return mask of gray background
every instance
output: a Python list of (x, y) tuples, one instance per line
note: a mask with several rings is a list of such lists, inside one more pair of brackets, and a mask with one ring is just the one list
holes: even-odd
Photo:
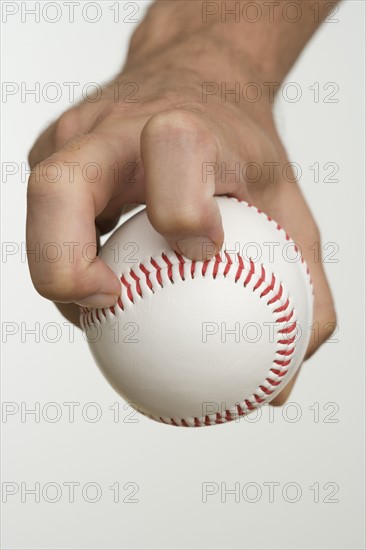
[[(320, 226), (324, 244), (334, 243), (325, 252), (337, 251), (325, 265), (335, 297), (340, 331), (303, 368), (289, 405), (282, 409), (264, 408), (260, 416), (209, 429), (175, 429), (132, 414), (106, 382), (93, 362), (83, 337), (78, 331), (70, 338), (71, 328), (51, 303), (39, 297), (32, 286), (21, 247), (24, 240), (26, 177), (19, 172), (2, 181), (2, 238), (9, 255), (3, 256), (2, 305), (3, 350), (2, 369), (3, 407), (15, 414), (2, 416), (2, 496), (13, 487), (16, 492), (3, 503), (3, 549), (136, 549), (140, 548), (353, 549), (363, 548), (364, 366), (363, 285), (364, 235), (363, 106), (364, 90), (364, 2), (348, 0), (334, 17), (339, 22), (325, 23), (285, 81), (299, 85), (303, 96), (295, 103), (280, 97), (276, 109), (278, 123), (291, 159), (302, 167), (301, 185)], [(75, 9), (75, 23), (68, 24), (66, 9), (60, 1), (62, 16), (58, 23), (36, 22), (30, 15), (23, 24), (19, 13), (3, 21), (3, 81), (31, 85), (53, 81), (62, 85), (63, 97), (54, 104), (41, 96), (39, 103), (18, 93), (3, 101), (3, 161), (20, 168), (40, 130), (69, 106), (64, 82), (80, 82), (79, 93), (85, 82), (104, 82), (118, 71), (136, 23), (114, 23), (109, 1), (102, 3), (103, 17), (95, 25), (82, 20), (81, 9)], [(331, 169), (321, 169), (328, 162), (338, 163), (337, 182), (324, 181)], [(323, 89), (331, 81), (339, 87), (334, 104), (324, 101), (333, 88)], [(203, 502), (202, 487), (207, 481), (216, 493)], [(31, 414), (21, 416), (21, 409), (40, 407), (39, 422)], [(23, 490), (40, 484), (40, 502)], [(114, 503), (111, 485), (120, 484), (120, 502)], [(310, 165), (320, 164), (320, 181), (316, 183)], [(67, 483), (76, 482), (74, 502), (70, 502)], [(309, 87), (319, 81), (320, 98), (318, 103)], [(75, 419), (71, 423), (67, 402), (75, 402)], [(240, 495), (229, 495), (224, 499), (225, 490), (236, 486)], [(147, 3), (140, 3), (135, 17), (140, 20)], [(39, 342), (27, 330), (38, 326)], [(268, 484), (278, 483), (271, 499)], [(98, 410), (101, 420), (91, 421)], [(319, 486), (319, 503), (314, 495)]]

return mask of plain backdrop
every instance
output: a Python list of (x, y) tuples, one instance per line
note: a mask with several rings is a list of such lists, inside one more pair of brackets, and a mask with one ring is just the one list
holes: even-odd
[[(64, 82), (78, 82), (76, 99), (87, 82), (105, 82), (120, 69), (130, 38), (148, 3), (101, 2), (102, 16), (96, 24), (86, 21), (76, 6), (74, 23), (68, 23), (65, 2), (57, 2), (62, 14), (58, 23), (47, 22), (58, 14), (51, 5), (38, 22), (21, 10), (34, 7), (34, 2), (6, 2), (8, 17), (2, 11), (2, 79), (7, 85), (2, 100), (3, 127), (2, 132), (2, 402), (2, 548), (7, 549), (230, 549), (363, 549), (364, 475), (364, 229), (364, 2), (348, 0), (317, 33), (286, 80), (297, 84), (287, 88), (288, 98), (279, 96), (276, 108), (277, 121), (291, 160), (301, 166), (301, 186), (319, 224), (327, 258), (326, 269), (334, 293), (339, 321), (339, 332), (304, 367), (286, 409), (264, 408), (258, 417), (207, 429), (179, 429), (157, 423), (132, 413), (106, 382), (93, 361), (81, 333), (73, 331), (51, 303), (41, 298), (32, 287), (24, 255), (27, 167), (27, 153), (41, 130), (70, 106)], [(49, 82), (57, 82), (62, 90), (61, 98), (53, 103)], [(20, 93), (40, 85), (40, 98)], [(86, 18), (93, 20), (98, 12), (91, 5)], [(315, 177), (314, 163), (319, 165), (319, 177)], [(118, 6), (120, 22), (113, 22)], [(203, 492), (211, 491), (205, 502)], [(39, 416), (26, 410), (39, 410)]]

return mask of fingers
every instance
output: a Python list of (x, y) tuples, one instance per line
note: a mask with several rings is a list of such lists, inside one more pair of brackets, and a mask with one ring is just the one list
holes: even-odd
[(66, 144), (64, 148), (36, 166), (29, 180), (28, 195), (27, 230), (27, 247), (30, 272), (34, 285), (40, 294), (57, 302), (74, 302), (91, 307), (108, 307), (116, 303), (120, 290), (120, 283), (110, 268), (97, 257), (95, 218), (105, 207), (113, 196), (115, 185), (113, 173), (110, 169), (116, 158), (115, 146), (97, 133), (82, 136)]
[(86, 133), (87, 131), (87, 122), (79, 115), (80, 111), (74, 108), (64, 113), (54, 122), (43, 131), (38, 138), (29, 153), (28, 158), (31, 169), (32, 168), (39, 163), (53, 154), (58, 149), (62, 148), (67, 141), (79, 134)]
[(311, 335), (307, 351), (305, 356), (305, 360), (311, 357), (323, 343), (327, 341), (337, 330), (337, 318), (331, 293), (322, 264), (314, 270), (313, 268), (314, 298), (314, 322), (311, 328)]
[(191, 112), (180, 110), (174, 110), (153, 116), (144, 127), (141, 136), (141, 151), (145, 175), (145, 193), (148, 217), (156, 230), (163, 235), (176, 251), (194, 260), (206, 259), (219, 251), (224, 238), (220, 212), (214, 197), (215, 193), (215, 182), (213, 176), (207, 177), (207, 181), (203, 181), (202, 174), (203, 162), (217, 162), (217, 146), (210, 130), (203, 119)]
[(281, 406), (285, 404), (293, 390), (295, 384), (298, 378), (301, 368), (300, 368), (289, 382), (280, 393), (276, 396), (274, 400), (270, 401), (271, 406)]
[[(331, 291), (324, 268), (321, 252), (322, 248), (320, 234), (307, 204), (298, 185), (285, 183), (279, 187), (276, 199), (272, 200), (270, 213), (286, 230), (297, 244), (308, 266), (313, 284), (314, 302), (313, 322), (311, 326), (310, 339), (305, 359), (309, 358), (331, 335), (336, 327), (336, 315)], [(276, 200), (281, 206), (276, 205)]]

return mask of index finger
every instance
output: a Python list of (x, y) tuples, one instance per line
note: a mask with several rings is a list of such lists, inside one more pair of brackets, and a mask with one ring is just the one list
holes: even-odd
[(28, 261), (32, 280), (37, 291), (45, 297), (57, 302), (74, 302), (91, 307), (109, 307), (115, 304), (120, 292), (120, 283), (111, 269), (97, 256), (95, 218), (105, 207), (111, 197), (113, 177), (110, 167), (114, 160), (114, 149), (103, 139), (95, 133), (81, 136), (71, 142), (35, 167), (29, 180), (27, 201), (28, 205), (26, 234)]

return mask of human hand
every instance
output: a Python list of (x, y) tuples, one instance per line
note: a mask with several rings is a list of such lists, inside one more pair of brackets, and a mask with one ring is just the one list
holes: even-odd
[[(112, 229), (128, 205), (146, 203), (148, 216), (154, 228), (163, 235), (174, 249), (193, 259), (202, 259), (204, 243), (213, 241), (218, 251), (225, 239), (215, 195), (229, 194), (254, 204), (282, 225), (299, 246), (310, 270), (314, 286), (315, 305), (313, 322), (316, 326), (307, 353), (308, 358), (332, 332), (336, 323), (332, 298), (321, 261), (314, 254), (314, 243), (320, 243), (319, 231), (293, 175), (285, 178), (288, 157), (275, 127), (272, 110), (273, 104), (265, 94), (259, 102), (233, 101), (231, 96), (223, 103), (219, 94), (202, 101), (202, 83), (218, 80), (233, 84), (239, 79), (245, 82), (263, 82), (263, 72), (237, 54), (237, 44), (225, 39), (217, 40), (217, 32), (212, 26), (208, 30), (174, 31), (167, 23), (170, 10), (157, 3), (134, 35), (125, 67), (119, 76), (104, 87), (101, 99), (96, 102), (84, 101), (67, 111), (38, 138), (29, 155), (32, 172), (28, 189), (27, 246), (32, 250), (37, 242), (41, 248), (51, 242), (57, 242), (61, 253), (58, 262), (38, 261), (32, 254), (28, 258), (33, 283), (40, 294), (56, 303), (69, 320), (78, 323), (78, 308), (75, 303), (92, 307), (107, 307), (116, 304), (121, 284), (110, 268), (101, 261), (96, 261), (98, 233), (104, 234)], [(176, 10), (181, 10), (181, 25), (186, 28), (189, 21), (184, 4), (174, 2)], [(203, 164), (222, 167), (216, 174), (203, 178)], [(134, 102), (127, 102), (136, 86), (140, 87)], [(250, 166), (260, 167), (260, 178), (257, 171), (241, 169)], [(161, 26), (168, 29), (163, 39), (158, 31)], [(91, 169), (85, 178), (85, 167), (93, 161)], [(233, 169), (238, 162), (240, 167), (239, 176)], [(116, 90), (120, 90), (120, 98), (116, 101)], [(224, 174), (223, 167), (233, 172)]]

